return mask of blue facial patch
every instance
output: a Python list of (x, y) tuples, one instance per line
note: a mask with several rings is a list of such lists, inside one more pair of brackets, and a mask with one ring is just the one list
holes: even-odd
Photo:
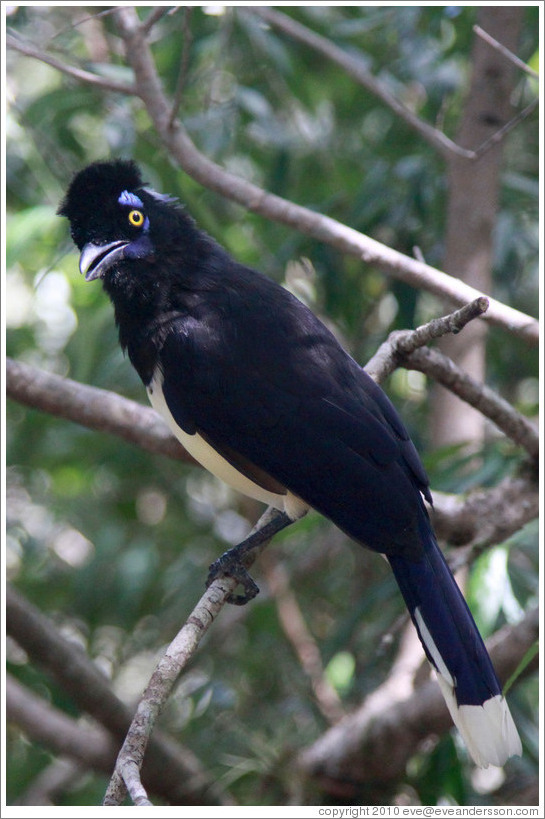
[(139, 197), (134, 194), (130, 192), (125, 190), (121, 194), (118, 199), (118, 203), (122, 205), (127, 205), (133, 207), (142, 209), (144, 207), (143, 203)]

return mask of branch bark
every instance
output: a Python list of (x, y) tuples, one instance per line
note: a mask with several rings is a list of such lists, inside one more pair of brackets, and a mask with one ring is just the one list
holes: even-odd
[(6, 677), (6, 714), (8, 722), (14, 722), (31, 739), (41, 744), (56, 754), (60, 754), (76, 760), (85, 767), (109, 774), (113, 766), (119, 745), (106, 730), (85, 728), (64, 713), (30, 691), (10, 675)]
[[(478, 489), (464, 496), (434, 492), (434, 505), (432, 513), (433, 524), (438, 538), (456, 547), (465, 547), (462, 551), (466, 554), (470, 549), (474, 557), (474, 551), (502, 543), (533, 520), (537, 520), (539, 516), (539, 485), (536, 466), (535, 473), (529, 470), (529, 474), (506, 478), (495, 487), (484, 489)], [(457, 557), (450, 564), (455, 571), (460, 567)]]
[(489, 418), (508, 437), (527, 451), (531, 458), (537, 459), (539, 452), (539, 438), (537, 430), (529, 420), (518, 412), (506, 401), (484, 384), (479, 383), (461, 370), (450, 358), (435, 350), (424, 347), (401, 359), (403, 365), (431, 376), (435, 381), (448, 389), (450, 394), (458, 396), (466, 404), (479, 411), (481, 416)]
[(106, 390), (82, 384), (9, 358), (6, 362), (6, 393), (8, 397), (28, 406), (83, 425), (97, 431), (113, 434), (150, 452), (193, 463), (193, 459), (172, 435), (164, 423), (151, 407), (147, 407)]

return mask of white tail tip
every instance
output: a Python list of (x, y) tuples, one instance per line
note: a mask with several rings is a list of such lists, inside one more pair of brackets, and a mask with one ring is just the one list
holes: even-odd
[(481, 705), (458, 705), (452, 686), (437, 673), (437, 679), (453, 720), (461, 735), (476, 765), (485, 768), (491, 765), (502, 767), (510, 756), (522, 756), (522, 744), (504, 696), (497, 695), (486, 701)]

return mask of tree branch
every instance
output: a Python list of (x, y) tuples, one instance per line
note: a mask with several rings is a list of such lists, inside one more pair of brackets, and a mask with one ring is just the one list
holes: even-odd
[(358, 83), (379, 99), (416, 132), (445, 157), (454, 154), (469, 159), (474, 159), (474, 152), (460, 147), (441, 131), (433, 127), (419, 117), (392, 94), (381, 81), (368, 71), (362, 58), (347, 52), (328, 39), (317, 33), (285, 14), (275, 9), (262, 6), (253, 6), (241, 13), (251, 13), (296, 40), (303, 43), (339, 66)]
[(111, 734), (102, 729), (84, 728), (57, 708), (34, 694), (10, 675), (6, 676), (6, 715), (8, 721), (17, 724), (29, 738), (43, 745), (54, 753), (66, 756), (89, 768), (108, 774), (114, 765), (119, 743), (115, 742)]
[(149, 33), (155, 24), (164, 16), (169, 15), (178, 10), (176, 6), (170, 7), (163, 7), (159, 6), (154, 9), (142, 23), (142, 29), (145, 33)]
[(530, 67), (510, 50), (476, 24), (473, 27), (473, 31), (490, 46), (501, 53), (505, 58), (519, 69), (536, 79), (539, 79), (539, 74)]
[(195, 463), (193, 459), (172, 435), (165, 424), (154, 410), (106, 390), (86, 385), (39, 369), (7, 357), (6, 366), (6, 395), (10, 398), (26, 405), (101, 432), (113, 434), (150, 452), (179, 460)]
[(435, 350), (422, 346), (449, 333), (456, 334), (471, 320), (487, 310), (488, 302), (486, 298), (479, 298), (458, 311), (431, 321), (413, 331), (396, 331), (388, 337), (364, 368), (376, 380), (381, 381), (399, 366), (425, 373), (491, 420), (513, 441), (524, 448), (534, 460), (539, 454), (539, 433), (530, 421), (490, 388), (477, 382), (456, 366), (452, 360)]
[(435, 350), (428, 348), (416, 350), (406, 357), (402, 355), (399, 362), (409, 368), (425, 373), (479, 411), (486, 417), (493, 421), (504, 434), (527, 451), (534, 460), (539, 454), (539, 438), (537, 430), (527, 418), (516, 411), (513, 407), (490, 388), (477, 382), (457, 367), (452, 360)]
[[(452, 724), (438, 686), (434, 680), (429, 680), (408, 694), (404, 685), (399, 683), (392, 674), (382, 686), (374, 691), (364, 702), (361, 707), (324, 733), (316, 742), (299, 755), (298, 762), (304, 774), (320, 779), (322, 787), (327, 790), (335, 782), (354, 783), (396, 781), (404, 775), (407, 762), (424, 739), (445, 733)], [(517, 625), (503, 628), (487, 641), (487, 646), (500, 680), (505, 681), (515, 670), (527, 650), (534, 645), (538, 635), (539, 615), (538, 609), (534, 609)], [(535, 661), (526, 673), (536, 669)]]
[(431, 341), (447, 334), (457, 334), (472, 320), (483, 315), (489, 309), (489, 300), (485, 297), (480, 297), (447, 315), (432, 320), (414, 330), (396, 331), (380, 346), (376, 354), (365, 364), (365, 369), (379, 384), (398, 367), (400, 355), (406, 357), (419, 348), (425, 346)]
[[(496, 487), (475, 490), (464, 496), (438, 492), (434, 492), (434, 504), (432, 515), (434, 528), (438, 537), (456, 547), (465, 547), (462, 551), (486, 548), (504, 542), (531, 521), (539, 517), (539, 485), (536, 474), (515, 477), (504, 478)], [(454, 570), (460, 567), (455, 557)]]

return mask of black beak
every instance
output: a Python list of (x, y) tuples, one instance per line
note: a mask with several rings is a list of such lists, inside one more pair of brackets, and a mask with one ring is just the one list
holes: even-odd
[(85, 280), (90, 281), (103, 277), (108, 270), (118, 261), (124, 257), (124, 249), (129, 242), (125, 240), (122, 240), (103, 245), (98, 245), (91, 242), (87, 243), (83, 248), (80, 257), (79, 269), (81, 273), (85, 275)]

